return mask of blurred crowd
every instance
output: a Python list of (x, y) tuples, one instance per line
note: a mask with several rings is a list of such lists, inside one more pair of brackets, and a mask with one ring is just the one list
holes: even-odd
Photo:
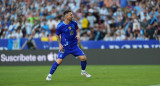
[(160, 35), (160, 0), (0, 0), (0, 38), (2, 39), (17, 38), (26, 38), (33, 34), (33, 38), (51, 37), (55, 36), (56, 31), (56, 27), (59, 22), (63, 21), (63, 12), (68, 9), (72, 11), (74, 15), (74, 20), (78, 23), (79, 29), (81, 29), (81, 41), (95, 40), (95, 41), (99, 40), (110, 41), (133, 40), (147, 40), (158, 39)]

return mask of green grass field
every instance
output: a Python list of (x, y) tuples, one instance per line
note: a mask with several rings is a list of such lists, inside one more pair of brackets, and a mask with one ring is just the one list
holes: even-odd
[(91, 74), (92, 76), (91, 78), (87, 78), (83, 76), (80, 75), (80, 65), (70, 66), (72, 65), (60, 65), (54, 74), (52, 78), (52, 81), (46, 81), (45, 79), (49, 71), (51, 66), (0, 66), (0, 86), (160, 86), (160, 65), (97, 65), (88, 65), (87, 68), (87, 72)]

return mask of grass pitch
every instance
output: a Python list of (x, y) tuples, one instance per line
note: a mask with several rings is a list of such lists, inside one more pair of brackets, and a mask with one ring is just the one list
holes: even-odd
[(87, 78), (83, 76), (80, 75), (80, 71), (81, 71), (80, 65), (60, 65), (57, 69), (52, 78), (52, 81), (46, 81), (45, 79), (47, 75), (49, 72), (51, 65), (49, 66), (0, 66), (0, 86), (160, 86), (160, 65), (88, 65), (86, 71), (92, 75), (92, 77), (91, 78)]

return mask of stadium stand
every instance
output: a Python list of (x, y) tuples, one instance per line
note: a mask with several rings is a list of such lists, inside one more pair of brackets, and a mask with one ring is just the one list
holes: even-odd
[(25, 38), (29, 37), (29, 35), (33, 34), (35, 39), (36, 38), (43, 38), (42, 40), (46, 40), (47, 39), (43, 39), (47, 37), (53, 38), (55, 37), (56, 27), (59, 22), (63, 21), (63, 19), (62, 15), (65, 10), (69, 9), (73, 12), (74, 16), (74, 20), (77, 21), (78, 25), (81, 30), (81, 40), (83, 41), (94, 40), (117, 41), (126, 40), (147, 40), (158, 39), (160, 35), (160, 0), (0, 0), (0, 38), (2, 39), (19, 38)]

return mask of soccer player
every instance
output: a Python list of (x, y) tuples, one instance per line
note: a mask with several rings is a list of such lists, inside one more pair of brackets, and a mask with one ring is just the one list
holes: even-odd
[(81, 75), (86, 76), (88, 78), (92, 76), (86, 72), (85, 71), (87, 63), (87, 59), (85, 55), (81, 49), (77, 46), (78, 40), (80, 40), (80, 37), (79, 30), (78, 26), (76, 22), (71, 19), (73, 19), (73, 15), (71, 11), (69, 10), (68, 10), (64, 12), (64, 19), (65, 19), (64, 21), (59, 23), (57, 27), (56, 34), (57, 40), (59, 44), (59, 51), (58, 58), (53, 64), (51, 68), (50, 72), (46, 78), (47, 81), (50, 81), (53, 73), (54, 73), (57, 68), (59, 64), (61, 64), (64, 58), (69, 54), (71, 54), (75, 56), (75, 57), (78, 56), (78, 57), (81, 61)]

